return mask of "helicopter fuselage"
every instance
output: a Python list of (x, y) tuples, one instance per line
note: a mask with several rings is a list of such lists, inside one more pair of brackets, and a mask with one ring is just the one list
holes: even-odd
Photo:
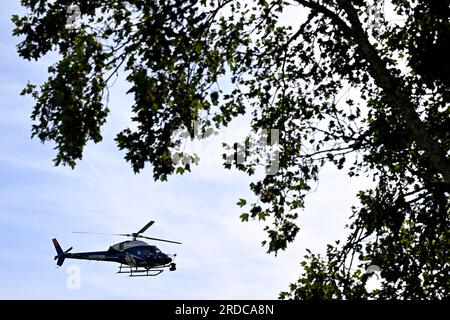
[[(135, 239), (140, 238), (178, 244), (182, 243), (176, 241), (150, 237), (142, 235), (148, 228), (154, 224), (153, 219), (138, 231), (133, 233), (119, 234), (112, 234), (114, 235), (132, 237), (132, 240), (124, 241), (111, 246), (107, 251), (81, 252), (75, 253), (71, 253), (72, 247), (65, 251), (61, 247), (56, 238), (52, 240), (57, 253), (55, 257), (58, 266), (62, 266), (66, 258), (70, 259), (89, 260), (113, 262), (121, 263), (120, 264), (118, 273), (125, 273), (131, 276), (155, 276), (163, 272), (164, 268), (169, 268), (169, 271), (176, 271), (176, 266), (172, 257), (160, 251), (157, 247)], [(92, 234), (92, 232), (73, 232), (76, 233), (88, 233)]]
[[(63, 253), (63, 258), (74, 259), (87, 260), (104, 261), (115, 262), (135, 267), (146, 267), (150, 268), (167, 265), (174, 260), (166, 254), (160, 251), (156, 246), (148, 244), (142, 241), (138, 241), (125, 241), (112, 246), (106, 251), (81, 252), (75, 253)], [(54, 258), (61, 258), (60, 254)]]

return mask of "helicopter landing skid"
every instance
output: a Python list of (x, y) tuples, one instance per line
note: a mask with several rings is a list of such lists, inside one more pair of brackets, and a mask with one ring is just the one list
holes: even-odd
[(165, 270), (161, 269), (156, 269), (141, 267), (133, 267), (126, 265), (120, 265), (119, 267), (119, 271), (116, 273), (120, 273), (129, 274), (130, 277), (137, 277), (152, 276), (156, 276), (160, 274)]

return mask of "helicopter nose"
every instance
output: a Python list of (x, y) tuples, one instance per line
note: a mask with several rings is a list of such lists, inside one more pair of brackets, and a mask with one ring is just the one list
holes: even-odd
[(173, 259), (170, 257), (166, 255), (166, 259), (165, 263), (167, 264), (171, 263)]
[(165, 264), (168, 264), (172, 262), (172, 258), (167, 255), (168, 254), (163, 254), (161, 258), (162, 258), (162, 262)]

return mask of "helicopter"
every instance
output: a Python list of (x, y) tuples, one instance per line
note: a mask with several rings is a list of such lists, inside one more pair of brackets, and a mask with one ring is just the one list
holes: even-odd
[[(120, 263), (119, 269), (117, 273), (129, 274), (130, 277), (145, 276), (155, 276), (160, 274), (167, 268), (171, 271), (176, 271), (176, 265), (173, 261), (177, 254), (171, 255), (164, 253), (154, 245), (150, 245), (143, 241), (137, 240), (138, 238), (142, 238), (170, 243), (181, 244), (180, 242), (143, 236), (141, 234), (145, 232), (148, 228), (154, 224), (153, 219), (137, 232), (128, 234), (111, 234), (114, 235), (130, 237), (133, 239), (114, 244), (106, 251), (84, 252), (74, 253), (70, 253), (73, 247), (63, 251), (56, 238), (52, 239), (54, 245), (56, 250), (57, 254), (54, 258), (57, 262), (57, 266), (62, 266), (66, 259), (74, 259), (89, 260), (104, 261)], [(96, 234), (109, 234), (107, 233), (77, 232), (73, 233)]]

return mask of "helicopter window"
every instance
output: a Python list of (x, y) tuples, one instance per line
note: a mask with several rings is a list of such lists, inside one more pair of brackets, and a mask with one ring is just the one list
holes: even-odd
[(156, 246), (152, 246), (152, 250), (154, 253), (158, 253), (161, 252)]

